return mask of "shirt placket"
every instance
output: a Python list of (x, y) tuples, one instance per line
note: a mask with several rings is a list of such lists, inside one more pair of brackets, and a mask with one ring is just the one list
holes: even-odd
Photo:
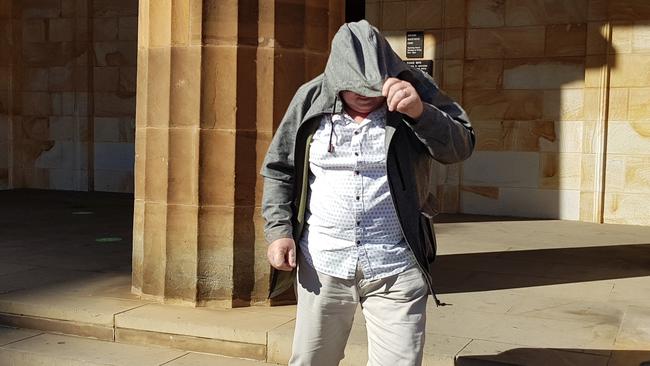
[(363, 167), (361, 163), (363, 156), (362, 142), (364, 135), (368, 133), (368, 124), (354, 126), (355, 127), (351, 141), (351, 147), (354, 157), (353, 182), (355, 199), (354, 204), (355, 226), (355, 242), (358, 255), (358, 262), (366, 278), (371, 277), (371, 267), (369, 261), (363, 226), (364, 220), (365, 208), (369, 202), (365, 202), (367, 198), (364, 194), (364, 184), (362, 171)]

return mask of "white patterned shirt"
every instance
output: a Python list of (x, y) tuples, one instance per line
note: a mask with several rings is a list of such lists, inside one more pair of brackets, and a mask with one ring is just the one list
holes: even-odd
[(386, 108), (380, 108), (369, 115), (359, 124), (346, 113), (331, 115), (333, 126), (332, 143), (335, 150), (328, 152), (331, 131), (330, 116), (325, 115), (313, 137), (309, 155), (310, 174), (309, 179), (309, 209), (306, 214), (307, 227), (299, 245), (307, 261), (319, 272), (342, 279), (353, 279), (358, 265), (366, 279), (379, 279), (403, 272), (415, 264), (415, 259), (404, 239), (390, 193), (386, 171), (385, 131), (386, 119)]

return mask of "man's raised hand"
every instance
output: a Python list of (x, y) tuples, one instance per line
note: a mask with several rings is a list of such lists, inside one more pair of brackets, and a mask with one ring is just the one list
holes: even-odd
[(423, 112), (423, 104), (416, 90), (409, 82), (395, 78), (389, 78), (383, 83), (382, 94), (386, 97), (386, 101), (389, 111), (396, 111), (406, 115), (415, 120), (419, 119)]

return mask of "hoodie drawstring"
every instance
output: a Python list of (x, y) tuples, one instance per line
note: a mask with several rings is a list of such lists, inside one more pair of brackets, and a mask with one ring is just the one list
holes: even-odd
[(436, 306), (437, 307), (448, 306), (449, 304), (442, 302), (438, 299), (434, 290), (432, 289), (431, 288), (432, 292), (432, 296), (435, 302)]
[(332, 111), (329, 116), (329, 121), (331, 126), (329, 139), (328, 152), (333, 154), (334, 150), (334, 146), (332, 143), (333, 131), (334, 127), (332, 117), (335, 111), (338, 97), (338, 95), (336, 95), (332, 109)]

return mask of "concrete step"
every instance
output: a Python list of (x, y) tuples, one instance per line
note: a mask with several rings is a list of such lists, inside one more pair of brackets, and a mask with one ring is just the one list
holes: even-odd
[(107, 366), (157, 366), (161, 365), (170, 366), (254, 366), (271, 365), (260, 361), (232, 358), (221, 356), (186, 351), (170, 348), (134, 345), (79, 337), (45, 333), (37, 331), (4, 327), (0, 327), (0, 365), (7, 366)]

